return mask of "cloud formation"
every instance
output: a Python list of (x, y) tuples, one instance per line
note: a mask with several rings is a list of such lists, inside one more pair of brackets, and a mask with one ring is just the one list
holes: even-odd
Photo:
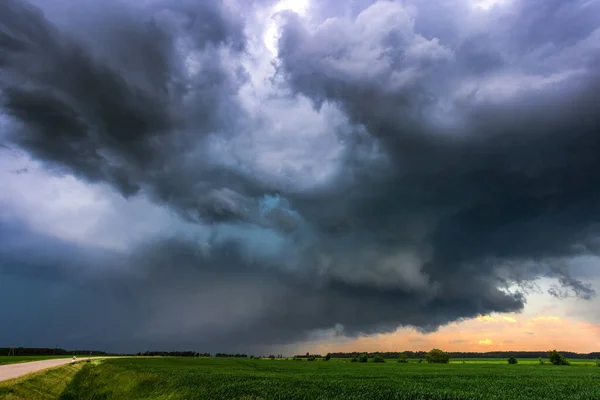
[[(155, 0), (138, 4), (81, 2), (65, 11), (61, 2), (40, 2), (39, 8), (21, 0), (7, 0), (0, 5), (0, 115), (3, 165), (24, 173), (1, 175), (15, 192), (0, 197), (7, 210), (0, 214), (0, 266), (6, 301), (37, 316), (50, 304), (59, 323), (81, 314), (110, 315), (111, 327), (90, 322), (69, 343), (122, 349), (143, 346), (202, 346), (220, 350), (295, 342), (322, 332), (344, 336), (389, 332), (404, 324), (426, 332), (453, 321), (496, 312), (520, 311), (524, 306), (528, 284), (543, 276), (558, 278), (552, 296), (591, 298), (596, 292), (569, 267), (572, 257), (597, 254), (600, 208), (597, 101), (600, 90), (600, 27), (598, 2), (510, 1), (484, 9), (464, 0), (447, 9), (435, 2), (360, 1), (344, 10), (325, 1), (296, 13), (268, 2), (243, 2)], [(103, 237), (133, 232), (118, 245), (96, 243), (98, 230), (84, 230), (82, 241), (38, 221), (48, 221), (16, 201), (18, 187), (28, 198), (37, 196), (35, 179), (72, 175), (104, 201)], [(31, 324), (6, 336), (37, 340)], [(274, 25), (279, 35), (276, 50), (262, 40)], [(17, 297), (29, 285), (39, 287), (32, 301)], [(30, 187), (14, 184), (25, 174), (35, 174)], [(80, 16), (75, 24), (65, 17), (65, 12)], [(51, 340), (64, 336), (59, 324)], [(132, 202), (145, 212), (130, 213)]]

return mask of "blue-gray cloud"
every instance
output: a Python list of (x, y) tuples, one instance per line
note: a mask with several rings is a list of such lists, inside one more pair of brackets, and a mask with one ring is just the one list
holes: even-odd
[[(428, 332), (457, 319), (493, 312), (518, 311), (524, 307), (525, 295), (502, 288), (550, 275), (560, 282), (550, 293), (562, 297), (566, 289), (585, 299), (594, 296), (593, 288), (575, 278), (565, 259), (595, 252), (600, 209), (597, 100), (599, 91), (600, 23), (593, 18), (600, 6), (593, 2), (511, 2), (483, 12), (462, 1), (443, 11), (433, 2), (357, 2), (343, 12), (323, 1), (314, 12), (313, 23), (289, 11), (277, 16), (281, 29), (273, 78), (265, 83), (276, 93), (257, 107), (289, 105), (291, 116), (299, 98), (309, 99), (316, 113), (335, 108), (343, 117), (335, 129), (337, 168), (318, 184), (299, 186), (256, 169), (250, 160), (263, 154), (235, 155), (221, 150), (233, 142), (272, 140), (265, 130), (277, 125), (277, 119), (265, 123), (267, 113), (253, 115), (247, 105), (256, 81), (251, 67), (253, 39), (245, 28), (259, 2), (246, 5), (247, 20), (220, 2), (157, 1), (129, 7), (116, 1), (101, 9), (86, 1), (76, 10), (90, 20), (73, 23), (44, 3), (45, 13), (21, 0), (7, 0), (0, 7), (0, 102), (7, 121), (3, 146), (22, 149), (52, 173), (71, 174), (90, 184), (107, 184), (127, 199), (137, 195), (175, 212), (177, 221), (167, 233), (135, 242), (125, 251), (99, 250), (34, 233), (23, 218), (1, 224), (0, 264), (5, 300), (34, 316), (51, 310), (58, 322), (80, 313), (110, 314), (112, 328), (91, 322), (67, 343), (124, 349), (143, 346), (204, 346), (215, 349), (287, 343), (306, 338), (312, 331), (334, 328), (348, 336), (389, 331), (405, 324)], [(35, 342), (38, 320), (14, 332)], [(17, 293), (30, 284), (39, 293), (24, 301)], [(56, 340), (73, 326), (56, 327)], [(316, 135), (312, 148), (325, 146)]]

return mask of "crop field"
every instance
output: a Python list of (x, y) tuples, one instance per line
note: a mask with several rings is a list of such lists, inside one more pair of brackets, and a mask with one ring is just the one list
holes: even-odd
[(600, 368), (591, 363), (575, 363), (570, 366), (539, 365), (532, 362), (508, 365), (498, 360), (461, 361), (445, 365), (411, 362), (403, 364), (390, 360), (384, 363), (351, 363), (347, 360), (314, 361), (227, 359), (203, 358), (122, 358), (94, 362), (84, 365), (69, 384), (59, 398), (65, 400), (126, 399), (209, 399), (213, 400), (226, 399), (252, 400), (267, 399), (459, 399), (554, 399), (558, 400), (579, 399), (600, 399)]
[[(504, 364), (508, 363), (506, 359), (480, 358), (455, 358), (450, 361), (451, 364), (463, 363), (474, 364)], [(596, 366), (596, 361), (591, 359), (588, 360), (584, 359), (576, 359), (570, 360), (571, 366)], [(519, 358), (518, 360), (519, 364), (526, 364), (530, 365), (532, 364), (539, 365), (539, 358)], [(548, 359), (543, 359), (544, 363), (548, 363)]]

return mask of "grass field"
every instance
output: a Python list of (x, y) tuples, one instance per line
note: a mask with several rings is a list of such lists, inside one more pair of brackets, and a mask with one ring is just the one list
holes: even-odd
[(0, 382), (0, 400), (56, 400), (79, 370), (83, 367), (83, 363), (63, 366), (27, 375), (23, 377), (3, 382)]
[(308, 362), (304, 361), (191, 358), (126, 358), (93, 362), (83, 366), (59, 398), (65, 400), (126, 399), (171, 399), (236, 399), (240, 400), (277, 399), (454, 399), (554, 399), (558, 400), (579, 399), (600, 399), (600, 367), (583, 364), (568, 366), (536, 365), (532, 362), (509, 366), (498, 360), (481, 360), (440, 365), (419, 364), (414, 362), (403, 364), (394, 362), (361, 364), (338, 360)]
[[(57, 358), (71, 358), (73, 355), (61, 355), (57, 356), (0, 356), (0, 365), (26, 362), (43, 360)], [(80, 358), (85, 356), (76, 356)]]
[[(508, 360), (504, 359), (482, 358), (456, 358), (449, 361), (453, 364), (459, 363), (480, 364), (506, 364)], [(570, 362), (572, 366), (596, 366), (596, 361), (591, 359), (571, 359)], [(519, 358), (518, 360), (519, 364), (532, 364), (539, 365), (539, 358)], [(548, 363), (548, 359), (543, 359), (544, 363)]]

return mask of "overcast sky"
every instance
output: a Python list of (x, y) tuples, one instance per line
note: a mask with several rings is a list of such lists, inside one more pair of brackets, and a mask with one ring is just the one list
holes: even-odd
[(597, 351), (600, 343), (598, 250), (600, 246), (600, 0), (410, 0), (402, 1), (272, 0), (2, 0), (0, 8), (0, 346), (54, 346), (125, 351), (188, 349), (201, 351), (396, 350), (427, 349), (434, 346), (456, 350), (512, 349)]

